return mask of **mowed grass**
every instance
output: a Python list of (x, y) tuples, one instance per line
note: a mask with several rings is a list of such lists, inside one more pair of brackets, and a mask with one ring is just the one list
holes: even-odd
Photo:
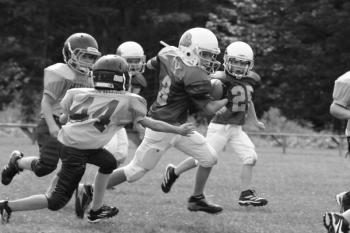
[[(0, 233), (14, 232), (23, 233), (50, 232), (71, 233), (128, 232), (132, 233), (143, 232), (149, 233), (158, 232), (170, 233), (174, 232), (233, 233), (286, 233), (290, 232), (303, 233), (326, 232), (322, 225), (322, 216), (325, 211), (337, 211), (338, 207), (335, 202), (334, 194), (348, 189), (350, 177), (350, 160), (338, 155), (338, 150), (296, 149), (287, 148), (287, 154), (282, 154), (281, 148), (257, 148), (259, 160), (255, 170), (253, 184), (258, 193), (270, 200), (266, 207), (240, 207), (237, 202), (239, 193), (240, 160), (228, 150), (220, 154), (219, 162), (212, 172), (206, 188), (207, 198), (225, 207), (223, 213), (216, 215), (189, 212), (186, 208), (187, 200), (193, 189), (195, 170), (191, 171), (180, 177), (169, 194), (163, 194), (160, 188), (165, 166), (169, 163), (176, 163), (187, 157), (174, 149), (169, 150), (160, 161), (157, 167), (146, 175), (143, 179), (131, 184), (125, 183), (107, 192), (105, 203), (116, 206), (121, 210), (116, 217), (97, 224), (90, 224), (85, 220), (77, 219), (74, 214), (74, 203), (72, 199), (63, 210), (54, 212), (46, 209), (34, 211), (14, 212), (9, 224), (0, 226)], [(0, 199), (14, 199), (44, 192), (52, 178), (52, 174), (43, 178), (38, 178), (30, 172), (26, 171), (17, 176), (9, 186), (0, 185)], [(1, 147), (0, 164), (1, 168), (7, 163), (10, 152), (14, 149), (20, 149), (27, 155), (36, 155), (38, 151), (36, 145), (32, 145), (27, 138), (20, 138), (1, 137), (0, 142)], [(91, 180), (96, 169), (90, 166), (83, 180)], [(128, 162), (133, 155), (135, 147), (131, 146)]]

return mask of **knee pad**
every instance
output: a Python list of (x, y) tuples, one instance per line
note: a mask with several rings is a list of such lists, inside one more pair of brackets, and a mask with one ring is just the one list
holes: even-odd
[(48, 209), (53, 210), (51, 211), (56, 211), (62, 208), (69, 202), (70, 198), (71, 197), (67, 197), (64, 195), (56, 193), (58, 192), (53, 191), (52, 193), (48, 194), (46, 194), (46, 196), (48, 203)]
[(257, 161), (257, 154), (255, 153), (253, 154), (252, 154), (248, 156), (247, 156), (243, 159), (243, 163), (244, 165), (248, 165), (255, 166)]
[(138, 180), (144, 176), (147, 172), (148, 170), (145, 169), (132, 163), (131, 163), (124, 167), (124, 171), (127, 181), (130, 183), (134, 182)]
[(33, 160), (31, 164), (31, 168), (35, 175), (39, 177), (42, 177), (47, 175), (54, 171), (57, 167), (57, 166), (48, 165), (44, 164), (38, 159), (34, 160)]
[(99, 168), (99, 172), (103, 174), (111, 174), (117, 167), (117, 161), (112, 154), (105, 150), (105, 152), (109, 155), (104, 157), (105, 160), (104, 161), (102, 167)]
[(208, 149), (210, 153), (208, 153), (208, 156), (204, 157), (202, 161), (198, 161), (197, 164), (203, 167), (212, 167), (216, 165), (217, 163), (218, 157), (216, 152), (212, 147), (208, 147)]

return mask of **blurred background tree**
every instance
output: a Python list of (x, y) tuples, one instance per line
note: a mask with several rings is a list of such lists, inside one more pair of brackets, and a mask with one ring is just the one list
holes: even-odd
[[(31, 0), (0, 0), (1, 27), (0, 40), (0, 59), (1, 63), (0, 78), (0, 110), (13, 101), (17, 101), (22, 111), (23, 121), (33, 122), (37, 117), (41, 97), (43, 68), (51, 64), (62, 61), (61, 51), (64, 40), (73, 32), (85, 32), (91, 34), (98, 40), (102, 54), (114, 53), (119, 44), (128, 40), (137, 41), (143, 46), (148, 59), (155, 56), (161, 47), (158, 41), (163, 40), (175, 46), (184, 31), (195, 26), (206, 27), (214, 31), (219, 40), (223, 56), (224, 48), (231, 42), (241, 40), (251, 44), (256, 54), (255, 71), (261, 75), (262, 83), (255, 93), (256, 108), (259, 116), (273, 107), (279, 109), (284, 116), (301, 124), (310, 125), (317, 130), (327, 129), (343, 130), (343, 122), (330, 117), (329, 111), (334, 80), (350, 68), (350, 30), (350, 3), (344, 0), (214, 0), (210, 1), (200, 0), (147, 0), (123, 1), (63, 0), (59, 1)], [(154, 91), (157, 87), (157, 81), (152, 82), (154, 74), (146, 73), (149, 82), (148, 96), (151, 101), (154, 97)]]

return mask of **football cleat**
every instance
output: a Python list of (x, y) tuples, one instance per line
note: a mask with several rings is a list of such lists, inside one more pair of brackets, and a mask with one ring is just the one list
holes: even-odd
[(90, 185), (83, 184), (79, 184), (76, 190), (75, 197), (75, 212), (77, 217), (82, 219), (84, 218), (84, 214), (89, 205), (92, 201), (93, 193), (93, 187)]
[(347, 210), (350, 209), (350, 201), (348, 197), (348, 195), (345, 195), (349, 192), (341, 192), (336, 195), (336, 200), (338, 204), (340, 207), (340, 213), (342, 213)]
[(0, 211), (1, 219), (1, 223), (4, 224), (8, 223), (11, 216), (11, 213), (12, 211), (8, 205), (8, 201), (2, 200), (0, 200)]
[(166, 168), (166, 172), (162, 183), (161, 186), (161, 188), (164, 193), (168, 193), (178, 177), (179, 176), (175, 174), (175, 166), (171, 164), (169, 164)]
[(323, 222), (326, 229), (328, 233), (348, 233), (349, 231), (349, 226), (348, 224), (341, 214), (337, 213), (330, 212), (326, 212), (324, 216), (323, 217)]
[(104, 205), (101, 208), (95, 211), (92, 210), (92, 209), (89, 211), (87, 219), (88, 219), (88, 222), (92, 223), (96, 223), (104, 219), (110, 218), (118, 214), (119, 211), (118, 208)]
[(10, 183), (15, 175), (20, 173), (20, 172), (24, 170), (18, 167), (18, 165), (17, 160), (21, 159), (23, 157), (23, 153), (19, 151), (16, 150), (12, 152), (10, 156), (10, 159), (7, 165), (3, 168), (1, 176), (2, 176), (1, 178), (2, 184), (6, 185), (10, 184)]
[(190, 197), (188, 201), (188, 205), (187, 207), (189, 211), (201, 211), (212, 214), (216, 214), (222, 212), (223, 208), (220, 206), (215, 204), (209, 203), (206, 199), (204, 195), (203, 196), (202, 198), (197, 198), (193, 196)]
[(238, 203), (242, 206), (250, 206), (248, 205), (257, 206), (263, 206), (267, 204), (268, 202), (266, 199), (259, 197), (256, 196), (256, 192), (253, 190), (247, 190), (242, 192), (241, 192)]

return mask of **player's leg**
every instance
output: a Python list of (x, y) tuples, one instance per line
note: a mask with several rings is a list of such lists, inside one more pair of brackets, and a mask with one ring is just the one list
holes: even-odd
[(8, 222), (10, 216), (4, 216), (5, 211), (2, 211), (7, 209), (6, 214), (16, 211), (36, 210), (39, 209), (48, 208), (51, 210), (59, 210), (67, 204), (71, 197), (73, 193), (75, 188), (79, 182), (81, 178), (84, 173), (85, 167), (84, 153), (82, 154), (76, 153), (76, 151), (71, 148), (62, 148), (61, 155), (62, 153), (62, 165), (57, 184), (53, 192), (46, 195), (44, 194), (34, 195), (29, 197), (11, 201), (0, 201), (0, 205), (3, 209), (0, 208), (0, 212), (2, 216), (2, 219), (5, 223)]
[(88, 162), (95, 165), (99, 167), (98, 173), (96, 175), (94, 183), (94, 194), (92, 200), (92, 204), (91, 208), (89, 212), (88, 219), (89, 222), (97, 222), (102, 219), (109, 218), (116, 215), (120, 211), (115, 207), (108, 206), (103, 204), (103, 199), (107, 185), (109, 177), (113, 170), (117, 168), (117, 161), (113, 155), (109, 152), (104, 149), (102, 150), (98, 150), (98, 153), (94, 154), (90, 156)]
[(188, 137), (180, 136), (178, 140), (173, 144), (176, 148), (197, 160), (199, 165), (197, 170), (194, 188), (193, 194), (189, 199), (187, 208), (191, 211), (201, 211), (209, 213), (218, 213), (222, 211), (222, 207), (207, 201), (204, 195), (204, 190), (206, 182), (210, 174), (212, 168), (217, 162), (217, 155), (214, 149), (208, 144), (206, 140), (202, 135), (197, 132), (195, 132)]
[(125, 128), (122, 128), (117, 131), (109, 142), (104, 146), (104, 150), (105, 149), (114, 155), (114, 156), (120, 165), (121, 164), (124, 162), (128, 155), (128, 150), (129, 146), (128, 137)]
[(323, 223), (328, 233), (347, 233), (349, 232), (350, 212), (349, 210), (343, 213), (327, 212), (326, 212), (324, 216), (323, 217)]
[(240, 179), (241, 179), (241, 191), (238, 204), (242, 205), (263, 206), (267, 204), (268, 201), (264, 198), (258, 197), (255, 192), (251, 185), (252, 181), (253, 173), (253, 169), (255, 165), (257, 160), (257, 156), (254, 145), (246, 133), (243, 131), (241, 126), (232, 125), (230, 128), (231, 132), (231, 136), (229, 142), (230, 145), (236, 154), (241, 158), (242, 162), (242, 167)]
[(349, 208), (350, 210), (350, 191), (343, 191), (345, 192), (338, 193), (336, 196), (336, 200), (338, 204), (340, 207), (340, 213), (341, 213), (348, 210)]
[[(167, 164), (166, 170), (161, 187), (161, 188), (164, 193), (168, 193), (175, 182), (180, 175), (194, 168), (198, 165), (198, 161), (193, 158), (194, 157), (189, 157), (179, 163), (175, 166), (171, 164)], [(208, 127), (207, 136), (207, 141), (215, 150), (217, 152), (221, 151), (225, 145), (227, 141), (227, 137), (224, 131), (224, 125), (210, 123)]]
[(31, 170), (39, 177), (49, 174), (56, 169), (58, 162), (59, 157), (58, 155), (60, 144), (57, 139), (51, 136), (48, 129), (45, 119), (41, 119), (37, 127), (37, 136), (39, 148), (39, 158), (35, 156), (24, 157), (22, 152), (16, 150), (12, 152), (9, 162), (2, 171), (2, 183), (7, 186), (12, 180), (15, 175), (24, 170)]

